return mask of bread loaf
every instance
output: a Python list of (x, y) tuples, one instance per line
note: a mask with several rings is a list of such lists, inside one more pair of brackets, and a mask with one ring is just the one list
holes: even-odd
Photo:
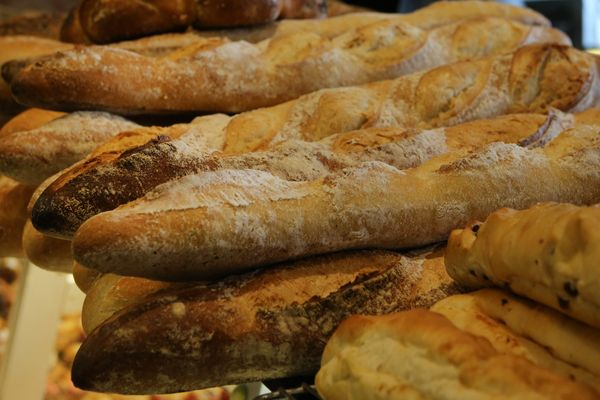
[(84, 265), (105, 272), (168, 280), (200, 279), (308, 255), (354, 248), (408, 248), (445, 240), (452, 230), (474, 218), (481, 218), (501, 207), (525, 208), (541, 201), (558, 201), (591, 204), (600, 201), (600, 173), (600, 139), (597, 126), (582, 126), (562, 133), (553, 139), (541, 137), (528, 143), (528, 147), (497, 142), (458, 159), (445, 156), (434, 158), (413, 169), (401, 170), (383, 162), (366, 162), (314, 181), (292, 182), (258, 170), (223, 170), (192, 175), (161, 185), (140, 199), (88, 219), (77, 231), (73, 243), (75, 259)]
[(35, 129), (48, 123), (64, 115), (64, 113), (57, 112), (39, 109), (28, 109), (12, 118), (5, 124), (4, 124), (0, 130), (0, 136), (3, 140), (13, 133)]
[(64, 14), (60, 12), (47, 12), (27, 11), (29, 12), (20, 13), (7, 18), (0, 19), (0, 36), (14, 36), (18, 35), (33, 36), (58, 40), (60, 30), (65, 18)]
[(390, 19), (362, 26), (330, 39), (311, 32), (303, 32), (274, 39), (254, 45), (243, 41), (227, 43), (209, 50), (202, 46), (200, 51), (181, 52), (166, 58), (147, 57), (133, 52), (106, 46), (79, 47), (39, 61), (24, 68), (11, 80), (12, 94), (23, 104), (60, 109), (96, 109), (120, 113), (172, 113), (210, 111), (237, 112), (274, 105), (323, 88), (354, 85), (391, 78), (448, 63), (512, 51), (521, 46), (533, 43), (571, 44), (565, 35), (551, 28), (530, 26), (506, 19), (489, 18), (447, 25), (427, 31)]
[[(378, 314), (427, 305), (457, 290), (445, 274), (439, 257), (416, 256), (406, 257), (394, 252), (366, 251), (330, 255), (291, 263), (274, 269), (258, 271), (210, 284), (198, 284), (186, 289), (171, 290), (156, 294), (142, 302), (125, 308), (93, 330), (77, 354), (72, 371), (73, 380), (78, 387), (90, 390), (131, 394), (162, 393), (289, 376), (305, 376), (315, 372), (326, 340), (341, 320), (354, 313)], [(95, 298), (106, 306), (120, 301), (106, 296)]]
[(527, 210), (519, 211), (508, 209), (499, 210), (488, 217), (485, 223), (473, 223), (466, 229), (454, 231), (449, 240), (451, 250), (446, 260), (448, 271), (456, 280), (472, 287), (498, 285), (546, 305), (595, 327), (600, 329), (600, 290), (596, 263), (600, 255), (596, 243), (600, 242), (597, 228), (600, 221), (600, 207), (579, 207), (569, 204), (550, 204), (537, 205)]
[(27, 221), (24, 228), (22, 238), (23, 248), (25, 255), (32, 263), (41, 268), (52, 271), (70, 273), (72, 272), (74, 262), (71, 251), (71, 242), (66, 240), (57, 239), (44, 235), (38, 231), (32, 226), (30, 221)]
[[(202, 118), (195, 122), (205, 124), (203, 130), (191, 130), (182, 143), (176, 146), (168, 143), (158, 146), (150, 146), (140, 154), (133, 150), (123, 158), (121, 167), (116, 156), (90, 161), (83, 170), (73, 169), (46, 191), (33, 211), (32, 222), (40, 231), (61, 237), (70, 237), (82, 221), (100, 211), (104, 211), (137, 197), (158, 184), (190, 172), (189, 159), (181, 148), (202, 153), (208, 149), (221, 149), (226, 153), (238, 153), (259, 150), (289, 139), (316, 141), (336, 133), (372, 127), (428, 128), (453, 125), (476, 119), (517, 112), (543, 112), (554, 106), (564, 111), (579, 111), (597, 104), (600, 96), (597, 61), (592, 56), (568, 48), (552, 46), (527, 46), (513, 54), (480, 61), (454, 64), (396, 79), (357, 87), (323, 90), (274, 107), (243, 113), (228, 120), (225, 116), (211, 116), (207, 122)], [(104, 190), (107, 184), (117, 184), (125, 197), (115, 196)], [(141, 188), (138, 179), (133, 187), (128, 182), (132, 174), (144, 177)], [(535, 93), (530, 93), (531, 81), (538, 82)], [(145, 170), (149, 159), (153, 159), (150, 166), (151, 176)], [(96, 198), (106, 200), (106, 206), (99, 206)], [(162, 135), (173, 136), (166, 130)], [(145, 164), (134, 160), (139, 157)], [(197, 162), (190, 165), (193, 171)]]
[(73, 265), (73, 269), (72, 271), (75, 283), (82, 292), (86, 293), (90, 290), (94, 283), (99, 278), (104, 275), (92, 269), (86, 268), (75, 262)]
[(459, 150), (466, 152), (496, 141), (516, 143), (530, 136), (545, 134), (552, 136), (572, 125), (572, 116), (551, 111), (547, 117), (542, 114), (516, 114), (462, 124), (450, 128), (422, 131), (397, 128), (369, 128), (330, 136), (317, 142), (287, 141), (274, 145), (272, 149), (260, 152), (228, 155), (211, 152), (211, 144), (196, 137), (201, 135), (205, 139), (204, 130), (195, 129), (175, 140), (165, 140), (143, 146), (111, 160), (100, 154), (103, 159), (93, 165), (94, 160), (89, 160), (82, 166), (71, 169), (42, 192), (32, 211), (36, 225), (53, 234), (68, 237), (89, 217), (139, 198), (159, 184), (182, 176), (200, 172), (227, 169), (254, 169), (267, 171), (281, 178), (295, 181), (317, 179), (333, 172), (368, 161), (383, 161), (402, 169), (419, 165), (431, 157)]
[(78, 6), (71, 11), (62, 29), (61, 36), (62, 40), (83, 43), (108, 43), (151, 34), (182, 30), (191, 25), (202, 27), (230, 27), (263, 24), (274, 21), (279, 17), (288, 18), (310, 18), (326, 16), (326, 4), (324, 0), (255, 0), (251, 2), (239, 0), (206, 0), (200, 1), (192, 0), (174, 1), (156, 0), (141, 1), (125, 0), (82, 0)]
[[(0, 36), (0, 66), (8, 61), (17, 59), (37, 57), (43, 55), (47, 55), (59, 50), (70, 48), (72, 46), (61, 43), (55, 40), (31, 36), (23, 36), (17, 35), (15, 36)], [(24, 107), (15, 102), (6, 83), (0, 79), (0, 114), (12, 115), (24, 110)]]
[(473, 293), (451, 296), (440, 301), (431, 307), (432, 311), (442, 314), (461, 330), (486, 338), (496, 350), (501, 353), (524, 357), (535, 364), (553, 371), (568, 379), (586, 384), (596, 390), (600, 397), (600, 331), (574, 320), (546, 307), (500, 290), (485, 289)]
[(379, 317), (354, 316), (343, 322), (326, 345), (321, 368), (316, 378), (318, 392), (325, 400), (348, 399), (441, 399), (445, 398), (466, 399), (563, 399), (576, 398), (597, 399), (599, 395), (586, 386), (572, 381), (517, 356), (499, 353), (484, 339), (462, 331), (441, 315), (427, 310), (414, 310)]
[(28, 217), (27, 210), (27, 204), (35, 188), (24, 185), (4, 176), (0, 176), (0, 257), (21, 257), (24, 255), (21, 243), (21, 239), (26, 221)]
[(43, 180), (82, 159), (97, 147), (121, 132), (138, 128), (138, 125), (120, 117), (105, 113), (93, 112), (77, 112), (56, 119), (38, 128), (13, 133), (3, 138), (0, 144), (0, 173), (32, 186), (38, 186)]
[[(359, 25), (387, 18), (393, 17), (404, 20), (416, 26), (429, 29), (456, 21), (488, 16), (493, 17), (509, 18), (527, 24), (549, 26), (549, 21), (540, 14), (530, 9), (515, 7), (510, 5), (479, 1), (465, 1), (460, 4), (449, 2), (443, 2), (435, 3), (409, 14), (400, 15), (379, 13), (362, 13), (345, 15), (327, 19), (285, 20), (249, 28), (210, 30), (204, 29), (198, 32), (208, 37), (227, 36), (234, 40), (246, 40), (255, 42), (274, 37), (300, 32), (313, 32), (329, 37), (336, 36)], [(63, 40), (81, 43), (88, 43), (93, 40), (87, 34), (81, 23), (78, 10), (73, 10), (63, 28), (62, 36)], [(128, 21), (127, 26), (120, 26), (115, 29), (102, 31), (91, 22), (92, 28), (106, 40), (121, 37), (119, 32), (125, 29), (131, 29), (132, 22)], [(144, 26), (134, 24), (133, 29), (148, 31), (148, 25)], [(109, 22), (113, 16), (109, 16), (104, 22)]]

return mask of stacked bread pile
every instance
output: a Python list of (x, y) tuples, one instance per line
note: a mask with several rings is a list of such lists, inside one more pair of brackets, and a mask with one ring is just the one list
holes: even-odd
[[(29, 189), (20, 198), (19, 227), (25, 227), (22, 244), (29, 258), (47, 269), (73, 270), (77, 282), (87, 294), (83, 310), (84, 328), (89, 335), (74, 360), (73, 378), (76, 385), (90, 390), (135, 394), (175, 392), (231, 383), (315, 374), (326, 342), (341, 321), (353, 314), (383, 314), (430, 305), (464, 289), (445, 272), (441, 250), (425, 246), (445, 241), (452, 230), (503, 207), (525, 208), (542, 201), (561, 201), (584, 205), (600, 202), (599, 147), (600, 65), (598, 58), (569, 47), (569, 39), (549, 26), (547, 19), (530, 10), (489, 2), (440, 2), (409, 15), (359, 13), (319, 20), (283, 21), (255, 28), (158, 36), (104, 46), (73, 47), (35, 60), (9, 62), (2, 68), (13, 97), (22, 104), (70, 113), (61, 116), (42, 114), (53, 121), (7, 134), (0, 145), (0, 170), (11, 184)], [(140, 114), (202, 115), (189, 122), (166, 126), (140, 126)]]

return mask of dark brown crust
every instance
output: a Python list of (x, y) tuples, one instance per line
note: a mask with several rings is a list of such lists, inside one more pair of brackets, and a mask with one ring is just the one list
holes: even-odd
[(96, 214), (110, 210), (142, 196), (150, 190), (162, 183), (196, 171), (200, 163), (199, 159), (177, 157), (176, 150), (167, 137), (161, 136), (144, 145), (119, 154), (105, 153), (84, 162), (76, 169), (63, 175), (44, 190), (32, 208), (32, 222), (35, 228), (44, 233), (59, 238), (70, 238), (84, 221)]
[[(420, 283), (429, 266), (388, 252), (356, 252), (331, 255), (303, 261), (283, 268), (248, 274), (219, 283), (163, 293), (121, 312), (93, 331), (81, 348), (74, 362), (72, 376), (77, 387), (91, 390), (135, 394), (176, 392), (234, 383), (313, 374), (318, 368), (322, 351), (328, 338), (341, 321), (351, 314), (381, 314), (428, 305), (460, 289), (444, 278), (430, 282), (424, 289)], [(324, 297), (314, 297), (306, 301), (296, 292), (298, 285), (288, 283), (297, 279), (316, 282), (323, 278), (319, 268), (311, 268), (311, 264), (327, 264), (329, 274), (352, 270), (356, 273), (346, 281), (323, 287)], [(246, 311), (235, 306), (229, 312), (224, 302), (228, 292), (234, 300), (251, 292), (254, 296), (266, 298), (273, 294), (264, 287), (291, 285), (282, 306), (263, 305), (256, 307), (251, 303), (237, 302), (242, 306), (250, 306)], [(235, 319), (238, 312), (253, 313), (255, 317), (250, 327)], [(344, 259), (358, 256), (366, 259), (349, 267)], [(173, 309), (185, 307), (185, 318), (175, 315)]]
[(17, 35), (37, 36), (47, 38), (58, 39), (60, 30), (66, 15), (62, 13), (48, 13), (31, 12), (16, 16), (0, 21), (0, 36)]

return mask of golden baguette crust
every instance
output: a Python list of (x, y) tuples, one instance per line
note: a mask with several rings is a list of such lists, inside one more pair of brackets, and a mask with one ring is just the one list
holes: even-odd
[[(122, 310), (92, 331), (78, 353), (73, 366), (73, 380), (78, 387), (101, 391), (125, 393), (161, 393), (288, 376), (306, 376), (316, 371), (324, 344), (339, 322), (352, 313), (378, 314), (428, 305), (456, 291), (444, 271), (438, 255), (419, 255), (406, 257), (394, 252), (365, 251), (334, 254), (290, 263), (276, 268), (228, 278), (213, 284), (198, 284), (186, 289), (164, 291)], [(113, 303), (113, 298), (95, 299), (102, 302), (105, 310)]]
[(147, 57), (133, 52), (106, 46), (79, 47), (41, 60), (22, 69), (11, 80), (11, 92), (21, 103), (59, 109), (94, 109), (124, 113), (148, 113), (216, 111), (237, 112), (278, 104), (320, 89), (361, 84), (391, 78), (453, 62), (509, 52), (521, 46), (534, 43), (570, 44), (570, 40), (563, 34), (551, 28), (531, 26), (504, 19), (486, 18), (447, 25), (427, 31), (390, 19), (362, 26), (330, 39), (311, 32), (304, 32), (272, 39), (255, 45), (242, 41), (226, 43), (211, 50), (204, 48), (176, 58)]
[[(530, 9), (478, 1), (469, 1), (459, 5), (448, 2), (439, 2), (407, 15), (397, 16), (393, 14), (374, 13), (359, 13), (356, 17), (351, 14), (322, 20), (312, 19), (301, 21), (286, 20), (249, 28), (231, 29), (231, 22), (228, 29), (199, 31), (208, 37), (229, 36), (234, 40), (246, 40), (255, 42), (277, 36), (300, 32), (315, 32), (329, 37), (336, 36), (359, 25), (390, 17), (405, 19), (414, 25), (427, 29), (457, 21), (486, 16), (490, 16), (513, 19), (526, 24), (547, 26), (551, 23), (542, 15)], [(65, 23), (61, 34), (62, 40), (80, 43), (88, 43), (95, 40), (99, 43), (120, 40), (132, 35), (139, 36), (149, 33), (172, 30), (177, 27), (181, 28), (194, 23), (196, 19), (194, 2), (189, 0), (177, 2), (160, 2), (153, 7), (146, 3), (137, 3), (137, 7), (130, 1), (111, 1), (108, 5), (108, 14), (105, 7), (100, 8), (98, 0), (86, 0), (80, 9), (74, 9)], [(296, 0), (280, 2), (279, 8), (270, 10), (278, 12), (281, 7), (285, 17), (292, 17), (298, 9)], [(323, 13), (322, 1), (300, 1), (301, 5), (309, 5), (307, 17)], [(209, 0), (208, 15), (202, 18), (206, 22), (218, 12), (223, 3)], [(243, 7), (233, 9), (242, 13), (232, 13), (231, 7), (227, 9), (227, 17), (234, 16), (239, 22), (249, 4), (245, 3)], [(136, 13), (137, 24), (129, 18), (126, 24), (115, 24), (115, 18), (124, 18), (129, 13)], [(178, 11), (179, 18), (159, 11), (165, 7)], [(262, 19), (269, 14), (263, 0), (256, 3), (262, 6)], [(92, 18), (96, 11), (104, 11), (101, 20)], [(121, 9), (119, 13), (114, 12), (116, 7)], [(146, 17), (140, 20), (140, 13)], [(270, 0), (271, 5), (278, 3)], [(301, 14), (307, 14), (301, 9)]]
[(600, 201), (600, 137), (596, 126), (581, 126), (563, 132), (555, 138), (543, 138), (526, 144), (530, 147), (495, 142), (466, 156), (460, 152), (433, 158), (414, 169), (400, 170), (384, 162), (372, 161), (334, 173), (313, 181), (291, 182), (264, 171), (245, 169), (220, 170), (192, 175), (159, 186), (140, 199), (88, 219), (77, 231), (73, 243), (75, 259), (87, 266), (105, 272), (167, 280), (200, 279), (308, 255), (355, 248), (408, 248), (445, 240), (452, 230), (472, 219), (483, 217), (503, 206), (525, 208), (541, 201), (567, 201), (588, 205)]
[(73, 265), (73, 269), (72, 271), (75, 283), (82, 292), (87, 293), (93, 285), (95, 281), (103, 275), (96, 271), (82, 266), (78, 263), (76, 261)]
[(477, 336), (485, 337), (498, 352), (524, 357), (535, 364), (553, 371), (569, 379), (586, 384), (593, 388), (600, 394), (600, 331), (561, 314), (545, 306), (496, 289), (484, 289), (476, 292), (448, 297), (433, 305), (430, 310), (444, 315), (458, 328)]
[(22, 244), (25, 255), (32, 263), (41, 268), (51, 271), (71, 273), (74, 261), (71, 250), (71, 241), (54, 238), (44, 235), (38, 231), (32, 226), (31, 221), (28, 220), (25, 225), (22, 237)]
[(0, 176), (0, 257), (20, 257), (24, 256), (21, 240), (25, 224), (28, 217), (27, 209), (27, 205), (35, 187), (27, 186), (4, 176)]
[(96, 214), (113, 209), (120, 205), (139, 198), (159, 184), (183, 175), (225, 169), (255, 169), (268, 171), (282, 178), (295, 181), (316, 179), (332, 172), (368, 161), (384, 161), (400, 169), (417, 166), (434, 156), (457, 151), (467, 152), (496, 141), (516, 143), (538, 136), (550, 137), (573, 125), (572, 116), (553, 111), (546, 116), (539, 114), (514, 114), (487, 120), (478, 120), (443, 129), (425, 131), (396, 128), (372, 128), (333, 135), (313, 144), (303, 141), (285, 141), (266, 151), (226, 156), (226, 152), (209, 154), (212, 150), (205, 140), (198, 140), (197, 135), (206, 136), (204, 129), (193, 130), (176, 140), (155, 141), (112, 158), (102, 154), (66, 172), (42, 193), (32, 212), (36, 225), (66, 237), (74, 232), (83, 221)]
[(317, 389), (325, 400), (348, 399), (442, 399), (446, 398), (475, 399), (569, 399), (574, 398), (597, 399), (598, 395), (586, 386), (579, 384), (536, 365), (523, 358), (497, 352), (487, 340), (462, 331), (441, 315), (427, 310), (413, 310), (379, 317), (353, 316), (342, 323), (327, 344), (323, 355), (321, 368), (316, 378)]
[[(553, 107), (559, 107), (564, 111), (579, 111), (598, 104), (600, 93), (597, 60), (590, 55), (568, 48), (549, 46), (528, 46), (512, 54), (474, 62), (459, 63), (387, 81), (356, 87), (323, 90), (277, 106), (240, 114), (226, 121), (224, 116), (201, 117), (199, 121), (218, 119), (219, 123), (198, 130), (200, 135), (189, 134), (190, 140), (147, 147), (142, 151), (132, 151), (131, 157), (112, 157), (104, 162), (99, 159), (92, 163), (92, 168), (76, 169), (50, 189), (34, 211), (33, 222), (38, 229), (48, 234), (69, 238), (84, 219), (98, 212), (113, 208), (123, 202), (102, 189), (107, 183), (104, 172), (117, 182), (128, 201), (152, 189), (151, 182), (130, 196), (127, 174), (145, 175), (146, 161), (149, 156), (163, 173), (151, 173), (152, 178), (161, 183), (194, 170), (198, 163), (189, 161), (185, 153), (198, 153), (203, 158), (206, 152), (220, 149), (227, 153), (238, 153), (263, 149), (289, 139), (316, 141), (336, 133), (360, 129), (396, 126), (406, 129), (413, 128), (421, 129), (454, 125), (468, 121), (514, 112), (544, 112)], [(100, 199), (111, 198), (103, 208), (98, 207), (96, 197)], [(120, 172), (119, 161), (128, 172), (124, 175)], [(88, 199), (78, 193), (90, 193), (97, 192)], [(211, 137), (211, 143), (204, 142), (203, 137)], [(141, 165), (135, 158), (145, 160)], [(136, 167), (128, 167), (130, 160)]]
[(17, 132), (35, 129), (52, 121), (64, 115), (64, 113), (51, 111), (48, 110), (36, 109), (35, 108), (26, 110), (10, 119), (6, 124), (4, 124), (0, 130), (0, 137), (4, 139), (10, 135)]
[(597, 261), (600, 257), (598, 229), (600, 222), (600, 207), (580, 207), (570, 204), (547, 203), (536, 205), (527, 210), (501, 209), (490, 215), (484, 223), (471, 223), (467, 229), (453, 231), (449, 240), (449, 250), (446, 260), (448, 271), (457, 281), (472, 287), (480, 287), (498, 285), (546, 305), (595, 327), (600, 329), (600, 291)]
[[(72, 47), (72, 46), (55, 40), (33, 36), (17, 35), (12, 36), (0, 36), (0, 66), (8, 61), (19, 59), (26, 59), (51, 54), (59, 50), (64, 50)], [(8, 86), (4, 80), (0, 79), (0, 114), (15, 114), (24, 110), (23, 106), (16, 103), (11, 94)]]
[(37, 186), (47, 178), (79, 161), (99, 146), (122, 131), (131, 130), (140, 126), (119, 116), (98, 112), (76, 112), (55, 119), (41, 126), (37, 126), (32, 129), (15, 132), (3, 138), (0, 144), (0, 173), (31, 186)]

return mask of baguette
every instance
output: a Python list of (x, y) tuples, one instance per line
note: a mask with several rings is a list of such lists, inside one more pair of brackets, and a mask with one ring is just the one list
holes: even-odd
[(442, 314), (460, 329), (475, 335), (485, 337), (498, 352), (524, 357), (535, 364), (553, 371), (568, 379), (586, 384), (594, 389), (600, 394), (600, 338), (599, 331), (539, 304), (512, 295), (500, 290), (485, 289), (473, 293), (451, 296), (440, 301), (431, 307), (432, 311)]
[(266, 172), (254, 170), (223, 170), (192, 175), (161, 185), (142, 198), (89, 219), (81, 225), (73, 240), (74, 258), (86, 266), (104, 272), (166, 280), (202, 279), (231, 273), (258, 266), (309, 255), (355, 248), (410, 248), (445, 240), (452, 230), (475, 218), (481, 218), (501, 207), (525, 208), (541, 201), (558, 201), (588, 204), (600, 202), (600, 139), (597, 126), (590, 125), (565, 131), (552, 140), (545, 138), (527, 144), (530, 148), (498, 142), (458, 159), (445, 156), (434, 158), (415, 168), (403, 171), (382, 162), (367, 162), (314, 181), (290, 182)]
[(20, 103), (54, 109), (90, 109), (129, 114), (150, 113), (174, 113), (208, 111), (237, 112), (278, 104), (320, 89), (361, 84), (391, 78), (453, 62), (508, 52), (526, 44), (537, 43), (571, 44), (563, 33), (552, 28), (531, 26), (504, 19), (486, 18), (447, 25), (428, 32), (392, 19), (362, 26), (330, 39), (308, 32), (285, 36), (254, 45), (243, 41), (227, 43), (209, 50), (202, 46), (200, 51), (179, 52), (169, 57), (147, 57), (133, 52), (106, 46), (79, 47), (41, 60), (22, 69), (11, 80), (11, 91)]
[(140, 126), (123, 118), (105, 113), (93, 112), (80, 112), (70, 114), (54, 120), (38, 128), (13, 133), (5, 137), (0, 144), (0, 173), (31, 186), (36, 186), (50, 176), (82, 159), (98, 146), (123, 131), (139, 128)]
[(91, 288), (96, 281), (98, 279), (104, 275), (92, 269), (87, 268), (75, 262), (73, 265), (73, 269), (72, 271), (75, 283), (78, 287), (83, 293), (87, 293)]
[[(0, 64), (1, 65), (8, 61), (18, 59), (36, 57), (51, 54), (59, 50), (64, 50), (72, 46), (54, 40), (31, 36), (20, 36), (0, 36)], [(5, 81), (0, 79), (0, 114), (13, 115), (24, 110), (24, 107), (15, 102)]]
[[(553, 107), (566, 111), (580, 111), (600, 103), (600, 79), (598, 75), (598, 59), (573, 49), (554, 46), (527, 46), (512, 54), (479, 61), (454, 64), (396, 79), (358, 87), (323, 90), (274, 107), (244, 113), (229, 119), (223, 116), (210, 116), (205, 128), (192, 130), (181, 142), (150, 146), (139, 153), (134, 149), (126, 156), (92, 160), (82, 169), (74, 168), (44, 193), (33, 210), (32, 220), (37, 229), (47, 234), (70, 238), (81, 222), (97, 212), (109, 210), (148, 191), (155, 185), (194, 171), (199, 162), (190, 162), (182, 147), (199, 154), (220, 149), (229, 154), (260, 150), (289, 139), (317, 141), (333, 134), (372, 127), (430, 128), (455, 125), (467, 121), (515, 112), (544, 112)], [(103, 189), (114, 183), (125, 196), (120, 198)], [(130, 174), (138, 174), (135, 185), (129, 184)], [(531, 81), (538, 82), (535, 93), (530, 93)], [(163, 135), (173, 136), (166, 130)]]
[(596, 328), (600, 328), (600, 289), (596, 264), (599, 257), (597, 227), (600, 222), (600, 207), (579, 207), (569, 204), (549, 204), (537, 205), (527, 210), (521, 211), (502, 209), (490, 215), (485, 223), (472, 223), (468, 229), (454, 231), (449, 240), (451, 248), (446, 260), (448, 271), (456, 280), (472, 287), (499, 285), (546, 305)]
[(70, 273), (72, 272), (74, 260), (73, 260), (70, 241), (53, 238), (42, 234), (33, 227), (30, 221), (27, 221), (24, 227), (22, 238), (22, 244), (25, 255), (32, 263), (39, 267), (50, 271)]
[(21, 257), (24, 255), (21, 243), (21, 239), (26, 221), (28, 217), (27, 210), (27, 204), (33, 192), (34, 188), (22, 184), (4, 176), (0, 176), (0, 257)]
[[(296, 181), (317, 179), (327, 174), (367, 161), (384, 161), (400, 169), (417, 166), (432, 157), (450, 152), (474, 150), (495, 141), (516, 143), (530, 136), (543, 135), (552, 136), (571, 126), (573, 116), (552, 112), (547, 116), (540, 114), (516, 114), (485, 120), (478, 120), (443, 129), (421, 131), (396, 128), (372, 128), (333, 135), (317, 142), (293, 141), (283, 142), (266, 151), (243, 154), (230, 154), (210, 153), (210, 145), (204, 141), (194, 140), (188, 135), (183, 135), (177, 140), (166, 140), (129, 151), (125, 155), (109, 160), (105, 159), (91, 167), (92, 160), (87, 161), (84, 168), (74, 167), (42, 192), (32, 210), (33, 220), (46, 232), (66, 238), (71, 237), (79, 226), (90, 217), (141, 197), (157, 185), (182, 176), (201, 172), (228, 169), (256, 169), (270, 172), (279, 177)], [(202, 130), (193, 130), (192, 134), (203, 134)]]
[(187, 0), (177, 2), (162, 0), (144, 1), (122, 0), (82, 0), (79, 5), (72, 10), (61, 31), (61, 38), (66, 41), (100, 43), (107, 43), (158, 33), (182, 30), (191, 25), (202, 27), (231, 27), (262, 24), (274, 21), (278, 18), (310, 18), (326, 16), (326, 4), (324, 0), (255, 0), (251, 2), (240, 0), (205, 0), (201, 1)]
[(10, 135), (17, 132), (35, 129), (48, 123), (64, 115), (64, 113), (57, 112), (39, 109), (29, 109), (15, 116), (5, 124), (4, 124), (0, 130), (0, 136), (3, 140)]
[(374, 317), (354, 316), (343, 322), (327, 344), (322, 360), (322, 366), (316, 377), (316, 387), (324, 400), (350, 399), (454, 399), (598, 399), (598, 394), (585, 385), (579, 384), (532, 363), (521, 357), (500, 353), (493, 348), (487, 340), (462, 331), (456, 327), (444, 316), (427, 310), (412, 310), (406, 312)]
[[(316, 371), (324, 344), (339, 322), (352, 313), (378, 314), (428, 305), (458, 290), (446, 276), (439, 256), (421, 256), (406, 257), (394, 252), (366, 251), (330, 255), (296, 262), (276, 268), (228, 278), (221, 282), (162, 292), (120, 311), (91, 332), (76, 356), (72, 372), (73, 381), (78, 387), (89, 390), (130, 394), (163, 393), (290, 376), (306, 376)], [(97, 298), (106, 307), (119, 301), (109, 297)]]

